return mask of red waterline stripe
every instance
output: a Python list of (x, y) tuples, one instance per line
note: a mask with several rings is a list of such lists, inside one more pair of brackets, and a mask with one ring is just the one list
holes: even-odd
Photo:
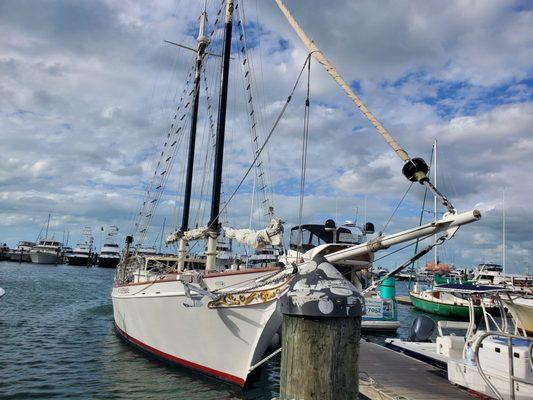
[(238, 385), (243, 387), (245, 383), (244, 379), (226, 373), (185, 360), (163, 352), (146, 344), (131, 336), (122, 330), (115, 324), (116, 329), (123, 338), (128, 341), (150, 353), (167, 360), (181, 365), (201, 372)]

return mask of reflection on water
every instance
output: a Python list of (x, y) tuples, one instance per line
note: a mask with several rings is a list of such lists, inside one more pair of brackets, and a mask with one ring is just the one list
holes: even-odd
[[(202, 376), (196, 373), (159, 362), (132, 348), (120, 340), (113, 330), (113, 316), (110, 293), (114, 270), (107, 269), (76, 267), (65, 265), (51, 266), (2, 262), (0, 266), (0, 285), (6, 290), (6, 294), (0, 301), (0, 398), (50, 398), (59, 397), (109, 399), (217, 399), (269, 400), (277, 395), (279, 388), (279, 356), (273, 358), (252, 374), (244, 390)], [(402, 326), (399, 331), (400, 336), (406, 336), (411, 322), (417, 314), (406, 306), (400, 306), (399, 310)], [(406, 293), (407, 285), (402, 282), (398, 284), (398, 293)], [(374, 341), (382, 341), (387, 335), (369, 337)]]

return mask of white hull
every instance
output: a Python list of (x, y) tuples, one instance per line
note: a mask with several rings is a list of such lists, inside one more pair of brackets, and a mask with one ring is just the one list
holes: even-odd
[(61, 263), (61, 256), (55, 253), (40, 251), (31, 251), (30, 254), (31, 262), (33, 263), (44, 264), (54, 264)]
[(519, 326), (524, 328), (529, 334), (533, 334), (533, 299), (519, 298), (512, 302), (508, 301), (504, 301), (506, 306), (510, 311), (512, 313), (515, 320), (520, 321)]
[[(128, 341), (150, 353), (171, 362), (179, 364), (232, 383), (243, 386), (250, 371), (250, 367), (259, 361), (271, 340), (280, 327), (282, 319), (280, 314), (276, 312), (276, 301), (244, 306), (212, 309), (208, 308), (209, 298), (202, 299), (202, 305), (198, 307), (188, 307), (183, 304), (192, 300), (186, 296), (183, 284), (175, 280), (166, 281), (126, 285), (113, 288), (112, 294), (115, 324), (120, 334)], [(267, 272), (257, 272), (242, 274), (219, 274), (203, 279), (211, 290), (260, 277)]]

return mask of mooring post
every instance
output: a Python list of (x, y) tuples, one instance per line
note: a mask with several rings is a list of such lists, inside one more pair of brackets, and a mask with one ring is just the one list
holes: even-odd
[(359, 344), (361, 332), (361, 317), (365, 311), (364, 299), (355, 286), (345, 279), (339, 271), (322, 256), (317, 256), (311, 261), (299, 267), (298, 273), (285, 296), (278, 303), (283, 316), (281, 370), (280, 400), (355, 400), (358, 396), (358, 366)]

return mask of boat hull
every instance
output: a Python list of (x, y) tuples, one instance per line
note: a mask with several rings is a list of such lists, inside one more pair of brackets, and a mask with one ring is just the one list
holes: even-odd
[(116, 268), (120, 260), (119, 258), (115, 258), (99, 257), (98, 261), (98, 265), (99, 267), (108, 268)]
[(9, 254), (9, 257), (10, 261), (23, 262), (31, 262), (30, 252), (26, 252), (14, 251)]
[(68, 256), (67, 259), (68, 259), (68, 263), (69, 265), (78, 266), (89, 266), (89, 257), (87, 256)]
[[(437, 302), (426, 300), (410, 294), (411, 304), (416, 308), (423, 311), (441, 316), (450, 317), (463, 320), (469, 320), (469, 310), (468, 306), (456, 305)], [(474, 307), (474, 310), (476, 317), (482, 316), (482, 309), (479, 307)]]
[(514, 317), (514, 319), (520, 321), (522, 327), (526, 330), (528, 334), (533, 335), (533, 301), (530, 299), (515, 299), (515, 302), (504, 301), (506, 307), (510, 310)]
[[(251, 366), (258, 362), (281, 325), (282, 317), (276, 310), (276, 301), (269, 301), (257, 304), (233, 307), (209, 308), (209, 299), (197, 297), (195, 301), (197, 306), (191, 306), (191, 299), (185, 295), (185, 288), (181, 282), (174, 280), (114, 287), (112, 295), (115, 325), (120, 336), (130, 343), (156, 357), (197, 371), (240, 386), (244, 386)], [(262, 276), (265, 273), (251, 273), (204, 278), (204, 281), (211, 290)]]
[(39, 251), (31, 251), (30, 254), (31, 261), (32, 263), (43, 264), (58, 264), (62, 262), (61, 257), (61, 256), (55, 253)]

